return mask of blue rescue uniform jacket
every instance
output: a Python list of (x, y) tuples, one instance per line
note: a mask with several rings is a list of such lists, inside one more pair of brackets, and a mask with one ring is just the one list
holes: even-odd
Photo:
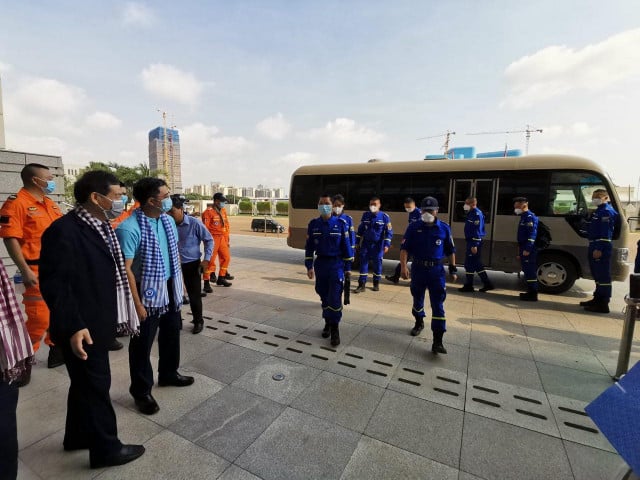
[(392, 225), (389, 216), (383, 212), (378, 212), (374, 213), (370, 212), (364, 212), (357, 232), (356, 239), (358, 243), (362, 240), (362, 243), (368, 245), (379, 244), (381, 248), (390, 247), (393, 234)]
[(408, 223), (410, 224), (414, 222), (421, 221), (421, 211), (419, 208), (415, 208), (413, 211), (409, 212), (408, 217)]
[(410, 256), (414, 256), (413, 265), (419, 265), (425, 262), (438, 262), (444, 258), (449, 256), (455, 252), (455, 246), (451, 235), (451, 231), (448, 224), (436, 219), (433, 225), (429, 226), (423, 221), (410, 223), (407, 228), (401, 246), (401, 250), (406, 250)]
[(486, 234), (485, 229), (485, 224), (484, 215), (481, 210), (476, 207), (472, 209), (468, 212), (465, 224), (464, 231), (466, 243), (470, 247), (479, 247), (483, 238)]
[(325, 220), (320, 217), (314, 219), (309, 222), (305, 250), (305, 265), (308, 270), (313, 268), (314, 253), (321, 259), (341, 259), (344, 263), (344, 271), (350, 271), (353, 258), (353, 250), (351, 244), (347, 223), (342, 219), (336, 216), (332, 216)]
[(597, 250), (603, 250), (610, 246), (619, 214), (613, 208), (609, 203), (599, 205), (593, 213), (588, 228), (588, 238), (590, 242), (590, 247)]
[(535, 252), (535, 241), (537, 236), (538, 218), (532, 211), (526, 211), (520, 215), (520, 219), (517, 232), (517, 241), (521, 251)]
[(344, 213), (342, 213), (336, 217), (345, 221), (347, 225), (349, 233), (349, 238), (352, 248), (355, 248), (356, 244), (356, 234), (354, 225), (352, 217)]

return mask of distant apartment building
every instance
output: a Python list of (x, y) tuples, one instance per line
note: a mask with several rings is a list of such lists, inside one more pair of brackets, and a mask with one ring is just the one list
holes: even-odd
[(242, 190), (242, 197), (253, 198), (254, 196), (255, 189), (252, 187), (243, 187)]
[(70, 164), (65, 164), (64, 169), (64, 176), (74, 183), (76, 179), (77, 179), (83, 169), (87, 167), (85, 164), (85, 166)]
[(280, 187), (281, 188), (277, 188), (273, 189), (273, 198), (284, 198), (285, 194), (284, 188)]
[(196, 194), (207, 197), (211, 197), (213, 194), (211, 185), (204, 184), (202, 185), (193, 185), (195, 186), (185, 188), (184, 191), (185, 194)]
[(149, 166), (151, 170), (161, 172), (159, 176), (165, 179), (170, 188), (173, 193), (183, 193), (181, 174), (180, 142), (178, 130), (168, 128), (158, 127), (149, 132)]

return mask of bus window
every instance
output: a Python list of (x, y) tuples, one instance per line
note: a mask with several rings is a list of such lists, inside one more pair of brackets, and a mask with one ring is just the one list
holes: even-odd
[(290, 194), (291, 201), (293, 208), (304, 209), (316, 209), (319, 195), (321, 194), (321, 177), (316, 175), (300, 175), (295, 177)]
[(347, 178), (343, 175), (324, 175), (322, 185), (323, 192), (324, 192), (332, 196), (338, 194), (344, 195), (347, 208), (352, 210), (353, 206), (348, 197), (348, 183)]
[[(348, 191), (345, 195), (349, 210), (357, 210), (364, 211), (369, 209), (369, 202), (371, 197), (375, 195), (379, 196), (379, 175), (372, 174), (368, 175), (347, 175), (343, 177), (347, 180), (348, 187)], [(385, 199), (381, 198), (383, 206), (383, 210), (386, 209), (385, 203)]]
[[(561, 185), (552, 185), (550, 192), (548, 210), (545, 215), (554, 216), (576, 215), (578, 210), (578, 200), (579, 194), (574, 187)], [(541, 212), (541, 214), (545, 214), (545, 212)]]
[[(404, 199), (409, 195), (409, 183), (407, 175), (387, 174), (382, 174), (380, 180), (380, 195), (384, 210), (389, 211), (396, 211), (400, 212), (404, 211)], [(420, 199), (414, 199), (419, 206)]]
[(523, 196), (529, 199), (529, 208), (538, 215), (548, 210), (549, 194), (549, 173), (544, 171), (520, 171), (500, 175), (497, 215), (513, 215), (513, 199), (519, 196)]
[(448, 176), (439, 175), (435, 173), (420, 173), (411, 175), (410, 179), (411, 183), (410, 191), (407, 196), (414, 198), (418, 207), (423, 198), (427, 196), (431, 196), (437, 199), (440, 213), (448, 213), (449, 209), (449, 187), (450, 181)]
[(589, 172), (564, 171), (565, 172), (554, 172), (551, 176), (551, 200), (555, 192), (555, 199), (552, 206), (547, 213), (550, 215), (570, 215), (587, 216), (596, 209), (591, 204), (591, 197), (594, 190), (601, 189), (606, 189), (603, 179)]

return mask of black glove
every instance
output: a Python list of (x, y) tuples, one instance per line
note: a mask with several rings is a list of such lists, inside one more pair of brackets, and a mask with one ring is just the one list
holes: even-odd
[(448, 270), (449, 270), (449, 274), (452, 275), (456, 273), (457, 273), (457, 267), (454, 265), (449, 265)]

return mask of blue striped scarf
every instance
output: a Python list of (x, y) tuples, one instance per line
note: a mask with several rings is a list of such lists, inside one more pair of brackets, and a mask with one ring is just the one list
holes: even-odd
[[(160, 315), (166, 313), (169, 309), (169, 294), (167, 286), (165, 267), (158, 239), (154, 233), (148, 220), (140, 208), (135, 213), (141, 232), (141, 243), (140, 247), (142, 272), (141, 279), (141, 300), (149, 315)], [(176, 312), (180, 310), (182, 303), (183, 282), (178, 249), (177, 240), (168, 215), (163, 213), (159, 218), (165, 231), (168, 241), (171, 271), (171, 280), (173, 284), (174, 307)]]

